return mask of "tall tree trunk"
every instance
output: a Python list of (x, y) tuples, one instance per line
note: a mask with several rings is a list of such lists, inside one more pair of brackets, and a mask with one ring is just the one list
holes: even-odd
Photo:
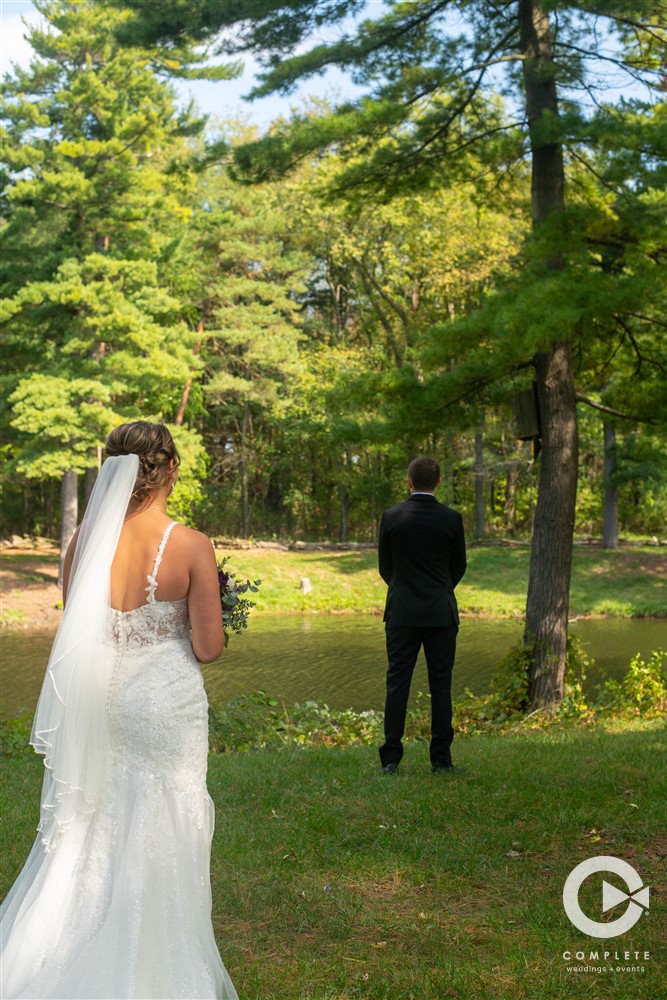
[[(565, 339), (537, 352), (534, 359), (541, 424), (542, 454), (531, 553), (524, 645), (530, 650), (529, 697), (531, 708), (555, 706), (562, 700), (566, 660), (570, 580), (578, 466), (578, 439), (575, 392), (569, 340)], [(533, 227), (537, 233), (546, 219), (564, 211), (564, 173), (557, 92), (548, 15), (539, 0), (520, 0), (518, 6), (524, 82), (532, 159), (532, 178), (531, 182)], [(544, 260), (545, 269), (559, 269), (565, 265), (556, 254)]]
[(518, 464), (512, 461), (507, 467), (504, 506), (503, 512), (504, 516), (506, 530), (513, 534), (516, 526), (515, 522), (516, 518), (516, 492), (518, 477)]
[(349, 525), (350, 494), (349, 485), (345, 478), (352, 466), (352, 457), (351, 450), (348, 445), (345, 450), (343, 457), (343, 464), (341, 472), (342, 479), (339, 485), (339, 541), (343, 542), (347, 541)]
[(578, 454), (575, 389), (572, 375), (569, 343), (563, 343), (539, 354), (535, 359), (543, 445), (532, 541), (524, 642), (533, 655), (529, 678), (529, 697), (532, 708), (555, 705), (562, 700), (566, 660), (570, 580), (577, 480)]
[(28, 487), (27, 483), (24, 482), (22, 494), (22, 498), (23, 502), (22, 507), (22, 535), (26, 536), (31, 533), (32, 525), (32, 494)]
[(558, 100), (550, 30), (548, 15), (539, 0), (519, 0), (519, 18), (526, 111), (528, 121), (532, 164), (531, 183), (532, 217), (535, 228), (550, 215), (564, 210), (564, 171), (562, 145), (560, 133)]
[(339, 541), (343, 542), (347, 542), (349, 523), (349, 518), (350, 498), (348, 488), (346, 484), (341, 484), (339, 487), (340, 511), (339, 522)]
[(614, 477), (616, 470), (616, 434), (615, 425), (605, 421), (603, 426), (604, 440), (604, 492), (603, 515), (603, 533), (602, 544), (604, 549), (616, 549), (618, 545), (618, 503), (617, 490), (614, 484)]
[(84, 475), (84, 485), (83, 489), (84, 495), (84, 511), (87, 507), (98, 476), (98, 466), (87, 468)]
[(95, 465), (88, 468), (85, 473), (84, 480), (84, 507), (87, 508), (91, 495), (98, 477), (102, 462), (102, 447), (98, 445), (97, 450), (97, 460)]
[(64, 560), (67, 549), (77, 527), (78, 509), (78, 474), (72, 470), (68, 470), (62, 475), (61, 486), (61, 521), (60, 554), (58, 577), (58, 584), (62, 589)]
[(250, 524), (248, 488), (247, 453), (247, 441), (249, 414), (249, 405), (247, 401), (244, 404), (241, 427), (241, 495), (242, 517), (242, 537), (249, 538)]
[(485, 521), (484, 500), (484, 475), (483, 452), (483, 423), (475, 434), (475, 463), (474, 467), (475, 485), (475, 540), (482, 540), (484, 536)]
[[(182, 426), (185, 412), (192, 386), (193, 376), (191, 373), (188, 377), (184, 386), (174, 422), (175, 426)], [(199, 354), (203, 337), (204, 329), (204, 319), (202, 318), (198, 325), (198, 332), (199, 336), (193, 347), (193, 354), (195, 357)]]

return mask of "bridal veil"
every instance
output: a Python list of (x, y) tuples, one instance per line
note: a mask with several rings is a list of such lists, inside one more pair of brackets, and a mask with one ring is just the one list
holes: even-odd
[(79, 531), (63, 618), (53, 645), (34, 720), (31, 742), (37, 752), (45, 756), (39, 831), (47, 851), (63, 827), (94, 809), (105, 773), (108, 737), (105, 701), (113, 655), (104, 640), (110, 605), (110, 570), (139, 468), (138, 455), (130, 454), (106, 459), (101, 469)]

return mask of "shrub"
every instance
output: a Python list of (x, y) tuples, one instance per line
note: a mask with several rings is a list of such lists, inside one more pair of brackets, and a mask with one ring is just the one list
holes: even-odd
[(663, 650), (655, 650), (651, 654), (647, 664), (639, 653), (634, 656), (622, 681), (608, 680), (599, 688), (599, 695), (595, 706), (600, 713), (617, 717), (634, 717), (641, 716), (647, 718), (664, 717), (667, 712), (667, 653)]

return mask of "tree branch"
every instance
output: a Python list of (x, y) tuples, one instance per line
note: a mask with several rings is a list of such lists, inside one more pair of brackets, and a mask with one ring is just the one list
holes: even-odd
[(643, 355), (637, 340), (632, 331), (624, 320), (619, 316), (615, 314), (614, 318), (619, 325), (623, 330), (629, 339), (636, 356), (638, 364), (635, 370), (636, 374), (640, 371), (642, 363), (646, 362), (654, 366), (664, 374), (667, 370), (662, 363), (652, 358)]
[(636, 415), (629, 414), (596, 402), (578, 393), (575, 394), (576, 401), (584, 403), (599, 411), (619, 418), (641, 423), (654, 424), (653, 420), (649, 418)]
[(405, 326), (409, 326), (409, 318), (405, 310), (379, 283), (371, 271), (367, 266), (365, 259), (361, 261), (356, 261), (357, 265), (362, 269), (370, 282), (383, 299), (397, 314)]
[(605, 11), (604, 15), (614, 21), (625, 26), (631, 27), (646, 33), (650, 37), (656, 40), (663, 46), (667, 40), (667, 36), (661, 34), (653, 30), (651, 25), (641, 23), (626, 16), (619, 16), (609, 12)]
[(372, 287), (369, 281), (365, 268), (357, 263), (365, 290), (371, 304), (374, 310), (386, 332), (388, 341), (392, 351), (396, 365), (400, 369), (403, 364), (403, 360), (397, 344), (393, 329), (388, 318), (378, 303), (374, 300), (372, 292)]
[(631, 203), (631, 199), (628, 196), (622, 189), (618, 189), (609, 184), (601, 174), (593, 168), (586, 158), (578, 154), (572, 146), (566, 145), (565, 147), (569, 155), (583, 166), (599, 181), (602, 186), (611, 192), (617, 197), (623, 198), (627, 203)]
[[(399, 24), (380, 24), (375, 26), (375, 30), (364, 38), (360, 46), (341, 59), (340, 47), (350, 40), (344, 36), (340, 42), (316, 47), (302, 56), (293, 56), (289, 59), (280, 61), (283, 69), (290, 73), (290, 78), (273, 85), (270, 78), (275, 75), (276, 66), (271, 66), (264, 74), (259, 76), (259, 84), (252, 88), (246, 99), (253, 100), (277, 92), (287, 93), (292, 88), (297, 79), (303, 79), (323, 72), (331, 64), (347, 67), (359, 61), (361, 57), (365, 58), (388, 46), (393, 46), (405, 36), (451, 5), (452, 0), (436, 0), (432, 6), (428, 4), (421, 12)], [(322, 50), (316, 64), (294, 76), (294, 66), (318, 49)], [(231, 51), (248, 51), (246, 47)], [(291, 71), (288, 63), (292, 63)]]
[(525, 54), (519, 53), (502, 56), (496, 59), (490, 59), (480, 63), (475, 64), (462, 70), (462, 74), (473, 72), (481, 69), (484, 70), (491, 66), (497, 65), (501, 63), (513, 61), (524, 61), (527, 57)]
[[(518, 28), (514, 26), (510, 31), (505, 34), (490, 51), (488, 60), (484, 63), (477, 77), (469, 86), (467, 92), (448, 114), (445, 120), (414, 150), (410, 154), (410, 159), (420, 155), (424, 150), (448, 131), (454, 121), (462, 116), (472, 102), (480, 88), (486, 72), (486, 67), (493, 64), (492, 59), (496, 52), (500, 51), (518, 32)], [(457, 152), (480, 137), (475, 137), (452, 151)], [(489, 134), (507, 127), (502, 125), (501, 129), (491, 129)], [(398, 156), (394, 161), (394, 165), (401, 162)], [(472, 72), (472, 68), (462, 72)]]
[(641, 320), (648, 323), (667, 328), (667, 322), (659, 320), (657, 317), (651, 317), (636, 313), (630, 313), (626, 314), (633, 318)]
[[(603, 54), (598, 51), (594, 54), (596, 59), (604, 62), (608, 62), (625, 72), (635, 80), (641, 84), (648, 85), (647, 78), (641, 74), (633, 64), (624, 60), (616, 58), (612, 56)], [(554, 48), (558, 47), (575, 52), (589, 59), (594, 55), (589, 51), (571, 43), (559, 42), (558, 46), (554, 45)]]

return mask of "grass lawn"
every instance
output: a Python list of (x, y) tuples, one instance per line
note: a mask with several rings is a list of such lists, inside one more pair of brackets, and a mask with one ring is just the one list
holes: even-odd
[[(376, 550), (344, 551), (285, 551), (259, 548), (246, 550), (219, 551), (218, 556), (230, 555), (230, 566), (237, 577), (262, 578), (263, 584), (256, 598), (257, 611), (273, 613), (347, 613), (382, 614), (387, 589), (378, 574)], [(571, 591), (571, 616), (667, 616), (667, 550), (652, 546), (628, 545), (614, 551), (605, 551), (596, 546), (575, 546)], [(468, 570), (456, 593), (462, 613), (493, 618), (522, 616), (525, 608), (529, 561), (529, 546), (471, 546), (468, 551)], [(8, 625), (32, 624), (56, 629), (61, 613), (54, 608), (62, 596), (56, 585), (58, 555), (13, 552), (2, 556), (3, 599), (2, 622)], [(298, 587), (303, 577), (311, 580), (312, 592), (303, 595)]]
[[(257, 598), (257, 610), (274, 612), (341, 612), (382, 613), (387, 588), (377, 574), (377, 555), (372, 549), (355, 552), (289, 552), (261, 549), (231, 551), (230, 565), (237, 575), (264, 581)], [(632, 546), (612, 551), (590, 546), (575, 546), (571, 591), (571, 615), (667, 616), (667, 552), (653, 547)], [(467, 574), (456, 591), (462, 613), (497, 617), (515, 617), (524, 612), (530, 554), (527, 546), (469, 547)], [(308, 594), (301, 594), (299, 584), (303, 577), (310, 578), (313, 590)]]
[[(362, 748), (224, 754), (210, 758), (209, 786), (218, 810), (212, 869), (215, 929), (221, 952), (242, 1000), (434, 1000), (490, 998), (537, 1000), (566, 997), (659, 997), (667, 995), (667, 914), (667, 731), (655, 722), (603, 728), (563, 728), (522, 735), (473, 737), (455, 743), (456, 761), (468, 771), (452, 775), (430, 774), (425, 743), (410, 742), (398, 775), (381, 774), (375, 750)], [(568, 922), (560, 899), (565, 878), (578, 862), (600, 854), (616, 855), (632, 864), (652, 891), (650, 909), (630, 932), (607, 941), (584, 936)], [(1, 795), (4, 837), (0, 858), (0, 889), (5, 893), (25, 859), (34, 835), (42, 770), (40, 760), (28, 757), (3, 762)], [(579, 896), (583, 909), (600, 920), (601, 876), (592, 876)], [(563, 951), (617, 951), (621, 958), (589, 962), (564, 961)], [(567, 966), (605, 966), (607, 972), (567, 973)], [(624, 952), (641, 952), (641, 960), (624, 961)], [(644, 972), (614, 971), (634, 964)], [(615, 875), (603, 876), (623, 889)]]

